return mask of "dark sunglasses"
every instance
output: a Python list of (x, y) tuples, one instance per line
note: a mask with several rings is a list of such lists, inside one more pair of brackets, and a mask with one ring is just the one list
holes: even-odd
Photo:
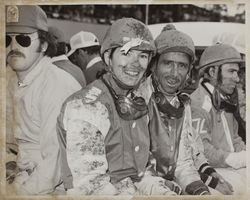
[(28, 47), (30, 46), (32, 41), (39, 38), (37, 37), (39, 36), (35, 37), (31, 34), (27, 35), (21, 34), (19, 35), (6, 35), (6, 47), (8, 47), (11, 43), (12, 42), (12, 38), (15, 37), (16, 42), (23, 47)]

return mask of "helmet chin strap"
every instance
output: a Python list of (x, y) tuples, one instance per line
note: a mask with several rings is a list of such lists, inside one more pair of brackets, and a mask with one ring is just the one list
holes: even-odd
[(112, 77), (118, 86), (119, 87), (124, 90), (131, 90), (136, 86), (132, 86), (124, 84), (124, 83), (117, 78), (115, 74), (111, 71)]

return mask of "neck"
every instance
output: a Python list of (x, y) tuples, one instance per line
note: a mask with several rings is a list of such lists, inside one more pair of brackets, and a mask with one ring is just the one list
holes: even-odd
[(88, 63), (93, 59), (96, 57), (98, 57), (98, 55), (96, 54), (91, 54), (93, 55), (89, 55), (88, 58)]
[(160, 83), (158, 87), (159, 89), (164, 95), (168, 101), (170, 101), (174, 98), (176, 97), (179, 92), (171, 93), (165, 92), (161, 86)]
[(23, 82), (25, 78), (36, 66), (43, 57), (43, 56), (41, 53), (40, 55), (32, 65), (27, 70), (23, 71), (16, 71), (16, 72), (19, 82)]
[[(126, 95), (129, 90), (130, 89), (126, 89), (122, 87), (118, 84), (116, 79), (114, 78), (112, 73), (108, 73), (107, 75), (107, 79), (110, 85), (116, 93), (118, 95)], [(106, 77), (105, 75), (104, 77)]]

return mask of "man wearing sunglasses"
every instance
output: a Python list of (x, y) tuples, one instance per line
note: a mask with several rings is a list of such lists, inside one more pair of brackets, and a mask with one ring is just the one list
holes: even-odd
[(54, 192), (60, 183), (59, 147), (56, 131), (56, 119), (58, 115), (63, 101), (70, 95), (81, 88), (80, 84), (68, 73), (58, 68), (51, 63), (51, 58), (56, 51), (53, 38), (48, 32), (47, 16), (41, 8), (37, 6), (6, 6), (6, 59), (7, 63), (17, 75), (18, 82), (13, 83), (15, 87), (13, 93), (14, 105), (12, 105), (15, 114), (13, 122), (15, 138), (17, 142), (18, 148), (17, 167), (13, 169), (8, 183), (13, 182), (13, 185), (6, 185), (8, 187), (14, 186), (16, 194), (45, 194)]

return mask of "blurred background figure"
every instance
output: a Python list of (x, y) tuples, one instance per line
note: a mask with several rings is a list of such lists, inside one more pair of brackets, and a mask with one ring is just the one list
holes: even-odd
[(61, 69), (62, 69), (70, 74), (79, 82), (82, 87), (85, 87), (86, 85), (86, 80), (84, 75), (82, 71), (75, 65), (70, 61), (66, 55), (67, 51), (67, 47), (68, 48), (65, 41), (64, 35), (62, 31), (55, 27), (50, 26), (49, 28), (49, 32), (55, 37), (57, 50), (55, 55), (52, 59), (52, 63), (54, 64)]
[(98, 38), (93, 34), (94, 33), (82, 31), (72, 36), (70, 40), (70, 45), (71, 49), (68, 53), (67, 56), (69, 57), (70, 61), (74, 63), (76, 65), (82, 70), (86, 78), (87, 84), (88, 84), (100, 77), (104, 72), (105, 74), (105, 65), (100, 56), (100, 44)]

